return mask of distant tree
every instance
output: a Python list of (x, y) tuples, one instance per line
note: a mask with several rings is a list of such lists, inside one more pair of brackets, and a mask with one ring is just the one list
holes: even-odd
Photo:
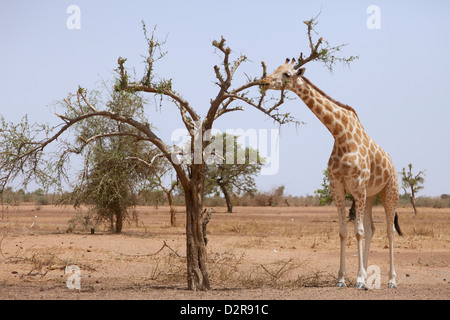
[[(324, 170), (323, 171), (323, 180), (321, 186), (321, 190), (320, 188), (314, 191), (315, 194), (319, 196), (319, 204), (322, 205), (326, 205), (331, 204), (333, 200), (329, 186), (330, 182), (329, 181), (329, 173), (328, 168)], [(347, 192), (346, 196), (346, 200), (353, 201), (353, 196)]]
[(329, 173), (328, 168), (324, 170), (323, 171), (323, 180), (321, 185), (322, 189), (321, 187), (313, 192), (319, 197), (319, 204), (323, 206), (323, 205), (327, 205), (332, 203), (333, 200), (329, 186)]
[[(283, 199), (285, 187), (284, 185), (280, 185), (280, 186), (275, 187), (270, 191), (269, 196), (268, 202), (268, 206), (278, 206), (282, 204), (283, 203)], [(286, 201), (285, 203), (289, 206), (289, 205)]]
[(257, 189), (254, 177), (261, 171), (264, 159), (261, 159), (257, 150), (247, 147), (245, 149), (237, 142), (239, 137), (234, 135), (229, 135), (225, 134), (218, 134), (212, 138), (217, 141), (216, 146), (222, 149), (222, 153), (215, 156), (213, 161), (206, 167), (205, 194), (217, 193), (223, 193), (227, 206), (227, 212), (231, 213), (233, 208), (232, 199), (233, 194), (238, 194), (243, 193), (252, 195), (256, 193)]
[(170, 215), (171, 226), (176, 226), (176, 214), (177, 210), (174, 204), (174, 194), (175, 190), (181, 188), (177, 180), (173, 180), (171, 175), (170, 183), (166, 183), (164, 177), (173, 172), (169, 163), (165, 162), (160, 162), (156, 171), (154, 165), (140, 158), (134, 158), (137, 160), (143, 165), (152, 171), (155, 178), (150, 180), (149, 181), (148, 187), (151, 191), (153, 199), (155, 202), (156, 208), (158, 208), (158, 204), (162, 197), (162, 193), (164, 193), (167, 199), (169, 207)]
[(165, 194), (167, 198), (169, 207), (170, 215), (171, 226), (176, 226), (176, 213), (177, 211), (175, 205), (174, 206), (173, 193), (178, 185), (178, 181), (174, 180), (171, 181), (169, 186), (165, 185), (161, 175), (157, 174), (156, 177), (157, 177), (158, 185), (162, 190)]
[(402, 187), (405, 193), (409, 198), (414, 210), (414, 213), (417, 214), (417, 210), (415, 202), (415, 198), (418, 192), (424, 188), (423, 185), (424, 181), (425, 181), (423, 176), (425, 175), (424, 170), (420, 171), (416, 174), (412, 174), (412, 164), (410, 163), (407, 170), (403, 168), (401, 173)]
[[(59, 204), (72, 204), (76, 207), (86, 205), (92, 208), (99, 220), (107, 220), (110, 224), (111, 233), (121, 233), (124, 219), (134, 216), (132, 210), (137, 204), (137, 194), (140, 188), (153, 179), (155, 173), (160, 169), (156, 163), (151, 166), (142, 167), (134, 158), (149, 158), (157, 152), (147, 144), (137, 142), (134, 137), (130, 137), (134, 130), (117, 121), (107, 121), (102, 118), (88, 120), (77, 125), (79, 137), (79, 151), (84, 157), (84, 165), (76, 185), (71, 192), (65, 194), (60, 200)], [(131, 116), (140, 118), (143, 107), (143, 100), (136, 95), (132, 95), (124, 92), (113, 92), (111, 99), (106, 105), (111, 112), (127, 113)], [(104, 137), (101, 139), (87, 139), (86, 137)]]

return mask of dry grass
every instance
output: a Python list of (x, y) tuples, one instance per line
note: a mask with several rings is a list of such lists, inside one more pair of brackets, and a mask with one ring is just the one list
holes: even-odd
[[(35, 219), (35, 213), (13, 213), (0, 222), (0, 230), (8, 230), (0, 238), (0, 264), (18, 272), (21, 279), (61, 279), (64, 275), (63, 269), (69, 265), (77, 265), (92, 276), (90, 287), (106, 285), (113, 278), (128, 286), (143, 283), (164, 286), (183, 286), (186, 281), (186, 273), (184, 211), (178, 208), (178, 227), (168, 227), (169, 216), (164, 207), (157, 211), (147, 207), (138, 208), (140, 223), (127, 226), (123, 235), (111, 235), (104, 231), (92, 235), (79, 229), (70, 234), (65, 233), (70, 220), (77, 216), (76, 212), (58, 212), (56, 208), (43, 206)], [(339, 244), (337, 214), (335, 207), (311, 208), (247, 208), (237, 207), (235, 214), (226, 214), (224, 208), (217, 208), (208, 227), (208, 255), (210, 281), (215, 288), (242, 288), (246, 289), (269, 288), (330, 287), (335, 285), (338, 265)], [(450, 245), (450, 210), (431, 209), (417, 216), (406, 209), (399, 209), (400, 224), (405, 236), (395, 238), (396, 251), (411, 253), (437, 248), (442, 249)], [(383, 268), (387, 268), (386, 232), (385, 217), (382, 208), (374, 208), (374, 219), (376, 230), (371, 249), (379, 255), (378, 262)], [(355, 276), (355, 243), (352, 224), (349, 224), (348, 256), (349, 260), (347, 285), (352, 287)], [(441, 266), (442, 258), (414, 257), (414, 261), (406, 263), (399, 259), (398, 265)], [(32, 220), (36, 220), (35, 226), (30, 228)], [(84, 284), (90, 279), (83, 276)]]

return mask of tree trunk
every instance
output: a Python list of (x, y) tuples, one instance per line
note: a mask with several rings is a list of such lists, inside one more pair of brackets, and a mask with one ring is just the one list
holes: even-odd
[(114, 214), (111, 214), (110, 217), (110, 230), (111, 234), (113, 234), (115, 229), (114, 226)]
[(203, 194), (201, 194), (191, 187), (190, 190), (185, 190), (186, 210), (186, 227), (187, 249), (187, 272), (188, 290), (198, 290), (202, 291), (210, 289), (210, 283), (207, 268), (207, 253), (205, 239), (203, 232), (203, 218), (202, 206)]
[(220, 187), (224, 195), (226, 201), (227, 207), (227, 213), (232, 213), (233, 206), (232, 205), (231, 198), (229, 194), (227, 189), (226, 189), (225, 185), (223, 185), (219, 183), (219, 187)]
[(121, 212), (117, 212), (116, 215), (116, 220), (115, 233), (118, 234), (122, 232), (123, 224), (123, 213)]
[(413, 207), (414, 210), (414, 214), (417, 215), (417, 210), (415, 204), (415, 195), (413, 186), (411, 186), (411, 198), (410, 196), (411, 203)]
[(176, 209), (174, 205), (173, 204), (173, 198), (170, 192), (167, 193), (168, 202), (170, 210), (170, 212), (171, 226), (174, 227), (176, 226)]
[(417, 210), (415, 204), (415, 199), (412, 195), (411, 197), (411, 203), (413, 207), (414, 211), (414, 214), (417, 215)]

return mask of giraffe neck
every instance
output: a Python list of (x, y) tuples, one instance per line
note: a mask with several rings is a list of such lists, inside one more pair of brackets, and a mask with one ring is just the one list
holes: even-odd
[(357, 116), (355, 111), (350, 107), (342, 104), (332, 99), (314, 85), (306, 78), (303, 77), (297, 80), (297, 86), (294, 87), (292, 91), (296, 93), (308, 107), (324, 125), (334, 137), (336, 141), (344, 135), (344, 137), (348, 132), (353, 133), (353, 128), (358, 126), (362, 127)]

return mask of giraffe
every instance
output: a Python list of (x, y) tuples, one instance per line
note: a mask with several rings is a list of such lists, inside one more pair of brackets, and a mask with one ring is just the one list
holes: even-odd
[[(356, 216), (354, 223), (354, 229), (357, 242), (358, 269), (355, 288), (368, 289), (365, 280), (371, 241), (375, 229), (372, 218), (372, 207), (377, 195), (381, 197), (386, 216), (390, 266), (388, 288), (396, 288), (396, 274), (394, 268), (394, 259), (393, 248), (394, 228), (402, 236), (398, 223), (398, 218), (395, 210), (398, 202), (399, 192), (398, 177), (390, 156), (377, 144), (371, 139), (364, 129), (354, 109), (331, 98), (304, 77), (305, 68), (294, 68), (295, 58), (290, 64), (287, 58), (285, 63), (279, 67), (270, 75), (261, 80), (261, 84), (265, 89), (282, 90), (288, 90), (297, 94), (308, 107), (326, 127), (336, 140), (328, 163), (330, 190), (337, 207), (339, 218), (340, 256), (340, 266), (336, 286), (345, 287), (345, 276), (346, 272), (345, 259), (346, 242), (348, 237), (345, 209), (345, 192), (352, 194), (355, 202)], [(365, 238), (364, 255), (361, 243), (365, 232)]]

